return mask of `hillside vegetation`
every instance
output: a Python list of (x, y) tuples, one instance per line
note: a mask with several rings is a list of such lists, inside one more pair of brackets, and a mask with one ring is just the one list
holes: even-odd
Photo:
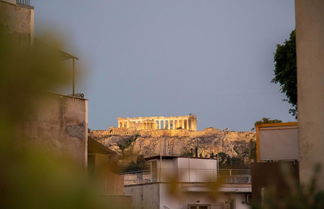
[(127, 150), (145, 157), (158, 155), (196, 156), (201, 157), (212, 158), (221, 157), (223, 161), (233, 159), (237, 159), (249, 163), (255, 156), (255, 132), (238, 132), (227, 130), (221, 130), (213, 128), (208, 128), (201, 131), (175, 130), (138, 130), (122, 128), (110, 128), (107, 130), (95, 130), (90, 132), (90, 137), (94, 139), (120, 154)]

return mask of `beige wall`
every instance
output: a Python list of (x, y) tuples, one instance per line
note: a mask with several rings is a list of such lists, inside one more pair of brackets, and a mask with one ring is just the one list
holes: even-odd
[(17, 5), (12, 3), (6, 2), (0, 0), (0, 10), (2, 13), (0, 16), (0, 25), (1, 25), (11, 33), (15, 34), (18, 38), (22, 39), (23, 38), (28, 38), (31, 42), (34, 36), (34, 8), (29, 6)]
[(160, 187), (159, 189), (160, 184), (147, 184), (143, 185), (125, 186), (125, 192), (126, 194), (131, 196), (133, 200), (133, 208), (136, 209), (160, 209), (160, 198), (159, 193)]
[(117, 156), (110, 155), (106, 154), (94, 153), (89, 153), (89, 163), (90, 171), (93, 175), (100, 180), (100, 187), (102, 194), (107, 195), (123, 195), (124, 193), (124, 180), (123, 176), (113, 172), (113, 170), (117, 168), (112, 164), (117, 161)]
[(52, 94), (54, 95), (49, 96), (46, 102), (39, 107), (39, 111), (26, 126), (27, 130), (27, 134), (31, 136), (37, 143), (40, 142), (46, 148), (60, 155), (66, 155), (83, 167), (86, 167), (87, 163), (87, 148), (88, 126), (88, 100), (78, 98)]
[(134, 209), (132, 206), (132, 198), (131, 196), (121, 195), (102, 195), (104, 196), (100, 196), (101, 200), (105, 201), (109, 206), (107, 209)]
[[(296, 4), (297, 56), (298, 82), (298, 109), (299, 131), (300, 161), (300, 177), (302, 182), (304, 182), (312, 176), (314, 166), (317, 162), (324, 168), (324, 89), (324, 0), (296, 0)], [(323, 171), (319, 179), (321, 188), (324, 189), (324, 173)]]

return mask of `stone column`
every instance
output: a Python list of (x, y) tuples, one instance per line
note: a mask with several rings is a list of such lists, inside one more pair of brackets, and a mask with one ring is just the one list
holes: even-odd
[[(315, 164), (320, 164), (324, 169), (324, 159), (323, 155), (324, 147), (324, 40), (324, 0), (296, 0), (296, 27), (297, 49), (297, 59), (298, 99), (298, 126), (299, 131), (298, 135), (299, 141), (299, 145), (300, 179), (302, 183), (308, 182), (312, 175)], [(318, 181), (319, 189), (324, 189), (324, 171), (323, 168)]]
[(188, 122), (188, 130), (191, 130), (191, 119), (189, 117)]
[(193, 130), (197, 130), (197, 120), (195, 119), (193, 119)]

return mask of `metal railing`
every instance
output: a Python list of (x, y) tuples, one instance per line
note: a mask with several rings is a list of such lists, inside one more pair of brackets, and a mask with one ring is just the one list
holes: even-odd
[(225, 177), (224, 178), (224, 183), (231, 184), (251, 184), (251, 170), (249, 169), (220, 169), (219, 172), (219, 176)]
[(129, 185), (140, 184), (149, 183), (153, 182), (153, 179), (151, 174), (150, 171), (138, 171), (136, 172), (132, 172), (124, 173), (122, 174), (124, 178), (124, 185)]
[(30, 6), (30, 0), (16, 0), (16, 2), (17, 4)]
[(251, 175), (251, 170), (249, 169), (219, 169), (219, 175), (233, 176), (234, 175)]
[(126, 173), (123, 173), (124, 179), (124, 185), (128, 185), (141, 184), (156, 182), (164, 182), (168, 180), (168, 175), (172, 177), (175, 173), (178, 177), (179, 182), (189, 182), (193, 183), (198, 182), (208, 182), (214, 179), (218, 176), (223, 177), (224, 183), (227, 184), (251, 184), (251, 175), (250, 169), (222, 169), (217, 172), (215, 169), (174, 169), (168, 168), (160, 170), (161, 175), (155, 174), (157, 175), (152, 175), (151, 171), (142, 171)]

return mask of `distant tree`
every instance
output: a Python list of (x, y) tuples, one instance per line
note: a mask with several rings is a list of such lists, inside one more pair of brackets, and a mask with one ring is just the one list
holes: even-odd
[(194, 150), (195, 156), (196, 157), (198, 157), (198, 146), (196, 146)]
[(140, 156), (137, 156), (136, 160), (131, 162), (131, 163), (126, 166), (127, 167), (123, 169), (123, 172), (129, 172), (142, 171), (148, 169), (148, 166), (143, 155), (138, 155)]
[(136, 134), (132, 136), (131, 136), (128, 138), (120, 140), (117, 144), (120, 149), (122, 152), (126, 149), (131, 146), (133, 142), (135, 142), (138, 137), (140, 137), (140, 135)]
[(210, 158), (213, 159), (215, 158), (215, 155), (212, 151), (210, 154)]
[(250, 140), (249, 143), (249, 156), (250, 162), (255, 162), (256, 160), (256, 141), (254, 140)]
[(194, 157), (194, 151), (191, 147), (190, 151), (186, 150), (181, 153), (181, 156), (186, 157)]
[(227, 154), (223, 152), (221, 152), (216, 155), (219, 163), (219, 167), (222, 169), (232, 169), (245, 168), (249, 166), (247, 165), (245, 165), (244, 161), (245, 160), (239, 157), (232, 157)]
[(297, 79), (296, 44), (296, 37), (295, 30), (291, 32), (289, 39), (284, 42), (284, 44), (278, 44), (274, 57), (275, 66), (274, 73), (274, 77), (272, 80), (273, 83), (279, 83), (281, 88), (281, 92), (285, 94), (288, 99), (284, 99), (293, 106), (289, 111), (293, 116), (297, 117)]
[(277, 119), (264, 118), (260, 119), (262, 120), (256, 121), (254, 125), (256, 126), (257, 125), (265, 124), (278, 123), (282, 123), (282, 121)]
[(221, 152), (217, 154), (217, 160), (218, 158), (220, 168), (225, 168), (230, 166), (230, 156), (223, 152)]

